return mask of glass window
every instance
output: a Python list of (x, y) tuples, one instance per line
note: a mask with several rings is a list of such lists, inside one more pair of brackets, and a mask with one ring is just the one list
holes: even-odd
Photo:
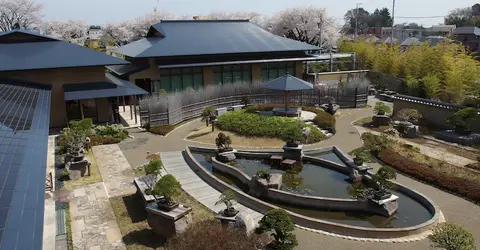
[(251, 83), (251, 72), (243, 72), (242, 75), (243, 81), (249, 83)]
[(234, 71), (233, 74), (233, 82), (239, 82), (243, 81), (242, 76), (242, 72), (240, 71)]
[(203, 86), (203, 75), (201, 74), (195, 74), (194, 77), (193, 82), (194, 80), (194, 87), (195, 89), (202, 88)]
[(160, 72), (161, 75), (170, 75), (170, 69), (161, 69)]
[(196, 73), (203, 73), (203, 68), (201, 67), (195, 67), (194, 69), (193, 67), (193, 72)]
[(170, 92), (171, 90), (171, 81), (170, 76), (162, 76), (160, 79), (160, 89), (164, 89), (165, 91)]
[(222, 83), (222, 73), (220, 72), (215, 72), (213, 75), (213, 82), (216, 86), (217, 85)]
[(182, 76), (182, 81), (183, 89), (187, 89), (188, 87), (193, 88), (194, 86), (193, 79), (193, 75), (191, 74), (185, 74), (183, 75)]
[(174, 91), (181, 91), (182, 89), (182, 76), (178, 75), (172, 75), (171, 78), (171, 90)]
[(222, 83), (224, 84), (228, 83), (232, 83), (233, 79), (232, 72), (223, 72), (222, 77)]
[(180, 75), (182, 73), (182, 69), (180, 68), (174, 68), (172, 69), (171, 70), (171, 75)]
[(184, 68), (183, 67), (182, 72), (183, 75), (188, 74), (192, 74), (193, 72), (193, 68)]
[(268, 81), (269, 78), (268, 74), (268, 70), (266, 69), (262, 69), (261, 71), (261, 75), (262, 81)]

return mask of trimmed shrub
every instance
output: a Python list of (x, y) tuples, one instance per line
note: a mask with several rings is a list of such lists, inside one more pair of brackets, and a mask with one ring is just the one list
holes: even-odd
[(149, 132), (160, 135), (166, 135), (174, 129), (176, 127), (173, 125), (160, 125), (158, 126), (150, 127)]
[(449, 118), (445, 121), (448, 123), (455, 126), (464, 128), (470, 131), (474, 130), (476, 128), (480, 127), (480, 115), (478, 115), (478, 112), (476, 108), (466, 108), (460, 110), (456, 112)]
[(246, 112), (249, 113), (254, 113), (258, 111), (271, 111), (275, 108), (279, 107), (283, 107), (286, 105), (284, 104), (260, 104), (258, 105), (250, 106), (245, 109)]
[(95, 134), (101, 136), (109, 136), (122, 139), (122, 140), (127, 138), (128, 136), (128, 131), (121, 125), (116, 124), (112, 125), (106, 125), (96, 126), (94, 130), (95, 130)]
[(160, 159), (155, 159), (157, 160), (151, 160), (148, 164), (144, 166), (144, 168), (146, 175), (152, 174), (157, 175), (159, 174), (161, 169), (162, 169), (162, 163)]
[(223, 228), (216, 220), (206, 220), (195, 223), (189, 226), (186, 231), (167, 240), (165, 247), (166, 250), (224, 250), (229, 249), (242, 250), (263, 249), (266, 244), (267, 239), (259, 235), (252, 234), (251, 236), (247, 236), (242, 230), (237, 229)]
[(441, 248), (447, 250), (476, 250), (475, 239), (472, 233), (460, 226), (453, 223), (445, 222), (437, 225), (432, 229), (433, 233), (430, 235), (428, 237), (432, 243), (433, 247), (437, 248)]
[(388, 148), (381, 151), (378, 155), (382, 161), (399, 171), (425, 182), (463, 196), (480, 203), (480, 187), (477, 181), (471, 179), (463, 178), (460, 176), (456, 176), (442, 172), (439, 169), (431, 167), (425, 164), (419, 163), (409, 158), (400, 155), (390, 148)]
[(369, 132), (368, 132), (361, 134), (361, 137), (364, 143), (364, 147), (368, 149), (371, 152), (375, 154), (385, 149), (392, 147), (392, 146), (397, 142), (392, 139), (390, 139), (387, 135), (381, 134), (383, 135), (375, 135)]
[(402, 109), (395, 114), (394, 120), (410, 122), (413, 124), (418, 124), (419, 120), (422, 119), (423, 116), (422, 115), (418, 110), (414, 109)]
[(258, 229), (256, 231), (260, 233), (271, 232), (271, 236), (273, 236), (275, 240), (273, 247), (278, 249), (287, 250), (294, 249), (298, 244), (296, 237), (292, 232), (295, 228), (294, 224), (289, 214), (285, 210), (281, 209), (272, 209), (260, 220)]
[(101, 137), (103, 136), (94, 135), (90, 137), (92, 147), (93, 146), (100, 145), (115, 144), (121, 142), (122, 140), (123, 139), (109, 136)]

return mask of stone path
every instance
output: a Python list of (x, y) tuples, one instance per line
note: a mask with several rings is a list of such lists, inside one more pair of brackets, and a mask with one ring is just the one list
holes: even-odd
[(95, 156), (100, 173), (103, 179), (108, 198), (110, 197), (123, 196), (129, 194), (135, 193), (136, 189), (132, 183), (133, 177), (133, 171), (129, 163), (124, 156), (122, 152), (117, 144), (112, 144), (110, 145), (106, 145), (96, 146), (92, 148), (93, 152)]
[(114, 250), (127, 249), (122, 241), (122, 235), (119, 228), (103, 183), (95, 183), (81, 188), (75, 189), (71, 195), (69, 204), (70, 208), (72, 238), (74, 249), (83, 250)]
[[(45, 191), (45, 208), (44, 212), (43, 243), (43, 249), (48, 250), (55, 249), (56, 233), (56, 220), (55, 201), (53, 192), (49, 191)], [(55, 177), (55, 136), (48, 136), (48, 142), (47, 165), (46, 171), (47, 177), (51, 171), (54, 179)], [(55, 182), (56, 181), (52, 180), (54, 186)]]
[[(402, 143), (407, 143), (414, 146), (419, 148), (421, 153), (428, 156), (448, 163), (453, 165), (462, 167), (468, 164), (475, 163), (476, 161), (454, 154), (441, 150), (439, 150), (413, 142), (406, 140), (402, 138), (390, 136), (392, 138)], [(359, 126), (354, 126), (358, 131), (360, 135), (366, 132), (369, 132), (378, 135), (382, 134), (382, 133), (375, 131), (370, 130)]]
[[(161, 159), (165, 169), (168, 173), (174, 175), (181, 184), (183, 189), (191, 196), (214, 212), (217, 212), (225, 208), (224, 204), (214, 205), (221, 193), (200, 179), (187, 164), (184, 159), (181, 151), (177, 151), (175, 152), (161, 152)], [(249, 214), (254, 220), (257, 223), (264, 215), (240, 204), (238, 204), (234, 207), (241, 212)]]

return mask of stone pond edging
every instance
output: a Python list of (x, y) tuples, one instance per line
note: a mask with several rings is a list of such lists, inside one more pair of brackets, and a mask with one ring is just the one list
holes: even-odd
[[(434, 216), (426, 222), (415, 226), (402, 228), (369, 228), (342, 224), (313, 218), (305, 216), (289, 211), (287, 211), (291, 216), (293, 220), (299, 227), (314, 230), (327, 231), (325, 233), (333, 236), (338, 235), (343, 237), (370, 240), (374, 241), (397, 242), (403, 242), (417, 240), (425, 238), (429, 230), (441, 220), (441, 213), (439, 209), (430, 199), (411, 189), (407, 188), (400, 184), (393, 182), (397, 185), (398, 190), (412, 197), (426, 207)], [(193, 147), (187, 147), (184, 152), (185, 159), (188, 164), (201, 179), (219, 191), (223, 191), (229, 189), (236, 193), (237, 198), (240, 203), (265, 214), (268, 210), (273, 209), (278, 207), (249, 195), (238, 189), (224, 182), (202, 167), (198, 161), (192, 155), (190, 149), (206, 152), (212, 152), (212, 149)], [(247, 152), (240, 152), (245, 156), (247, 155), (258, 156), (269, 152), (252, 151)], [(240, 170), (233, 176), (242, 175), (244, 179), (250, 178), (242, 173)], [(311, 157), (306, 157), (305, 160), (312, 160)], [(331, 163), (338, 167), (341, 165), (331, 162)], [(285, 191), (278, 190), (277, 194)], [(418, 237), (423, 234), (425, 237)], [(401, 238), (401, 241), (394, 241)], [(277, 195), (278, 198), (283, 195)], [(347, 160), (349, 158), (344, 155)]]

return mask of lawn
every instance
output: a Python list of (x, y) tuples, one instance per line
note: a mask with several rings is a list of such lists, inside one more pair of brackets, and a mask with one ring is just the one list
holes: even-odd
[(364, 127), (377, 132), (383, 132), (388, 129), (392, 128), (392, 126), (391, 125), (385, 126), (374, 127), (372, 124), (372, 118), (374, 117), (364, 117), (354, 122), (353, 125), (358, 126)]
[(90, 176), (87, 176), (81, 177), (75, 181), (71, 180), (67, 180), (63, 182), (64, 187), (68, 189), (73, 189), (95, 183), (102, 182), (102, 178), (99, 171), (95, 157), (92, 151), (88, 151), (85, 155), (85, 156), (90, 162), (91, 163), (90, 170), (91, 171)]
[[(129, 250), (163, 249), (165, 240), (156, 235), (147, 223), (147, 213), (145, 210), (142, 199), (138, 195), (135, 194), (126, 196), (110, 198), (110, 201), (123, 237), (123, 240)], [(182, 191), (180, 196), (175, 199), (181, 204), (192, 207), (192, 218), (194, 223), (200, 221), (213, 218), (213, 213), (186, 193)]]

